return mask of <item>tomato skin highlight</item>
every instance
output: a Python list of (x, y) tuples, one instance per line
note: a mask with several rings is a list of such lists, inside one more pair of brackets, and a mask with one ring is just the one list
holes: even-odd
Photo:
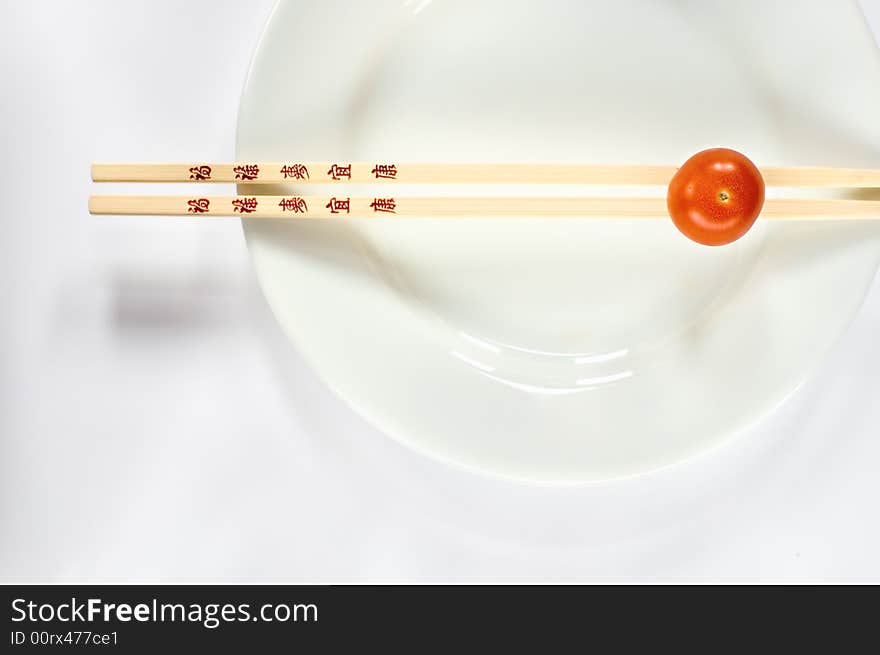
[(700, 244), (712, 246), (726, 245), (735, 241), (748, 232), (761, 212), (765, 197), (765, 184), (759, 169), (747, 157), (736, 151), (724, 148), (713, 148), (696, 153), (680, 167), (670, 182), (667, 195), (667, 208), (676, 227), (687, 237)]

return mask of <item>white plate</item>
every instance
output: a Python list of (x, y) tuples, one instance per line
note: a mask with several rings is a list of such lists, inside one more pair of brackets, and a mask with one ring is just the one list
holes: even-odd
[[(245, 221), (245, 230), (260, 283), (279, 323), (324, 380), (372, 423), (417, 450), (467, 467), (513, 478), (551, 482), (593, 481), (636, 474), (682, 461), (711, 447), (775, 406), (803, 380), (851, 320), (880, 262), (880, 225), (869, 223), (760, 224), (743, 240), (725, 248), (703, 248), (684, 239), (668, 221), (536, 219), (321, 221), (307, 222)], [(265, 30), (243, 95), (238, 126), (238, 159), (286, 160), (678, 162), (704, 147), (723, 145), (740, 149), (759, 163), (880, 167), (880, 57), (855, 2), (622, 2), (472, 0), (281, 0)], [(486, 195), (496, 188), (447, 189)], [(583, 193), (583, 189), (551, 188), (546, 193)]]

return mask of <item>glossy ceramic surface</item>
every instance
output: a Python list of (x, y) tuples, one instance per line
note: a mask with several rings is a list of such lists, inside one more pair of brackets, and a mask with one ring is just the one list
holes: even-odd
[[(260, 282), (279, 323), (324, 380), (363, 415), (393, 437), (417, 449), (456, 464), (508, 477), (547, 482), (581, 482), (633, 475), (675, 463), (702, 452), (775, 406), (802, 381), (848, 324), (880, 262), (880, 226), (870, 223), (758, 224), (747, 237), (725, 248), (705, 248), (688, 241), (666, 220), (515, 219), (304, 222), (248, 221), (244, 227)], [(706, 146), (731, 146), (746, 153), (759, 164), (880, 166), (880, 57), (857, 5), (849, 2), (643, 2), (404, 0), (342, 1), (284, 0), (277, 6), (258, 49), (242, 99), (238, 130), (238, 159), (291, 160), (679, 162)], [(444, 188), (447, 193), (493, 194), (498, 188)], [(584, 189), (542, 188), (539, 193), (579, 195)], [(616, 189), (591, 189), (596, 194), (633, 193)], [(533, 195), (536, 189), (516, 188), (503, 192)]]

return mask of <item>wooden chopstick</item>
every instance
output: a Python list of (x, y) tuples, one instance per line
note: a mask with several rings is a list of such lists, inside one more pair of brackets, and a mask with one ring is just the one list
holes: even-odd
[[(202, 182), (252, 184), (290, 183), (294, 184), (383, 183), (414, 184), (562, 184), (647, 186), (652, 185), (667, 185), (678, 168), (673, 166), (617, 165), (595, 164), (463, 163), (406, 163), (324, 162), (160, 163), (96, 163), (90, 168), (94, 182)], [(840, 168), (798, 167), (762, 167), (761, 172), (767, 186), (805, 187), (880, 188), (880, 170)]]
[[(476, 217), (557, 216), (659, 218), (669, 218), (665, 198), (519, 197), (374, 197), (326, 196), (163, 196), (96, 195), (89, 198), (89, 211), (93, 214), (205, 216), (236, 216), (254, 218), (285, 218)], [(880, 201), (828, 199), (767, 199), (761, 217), (775, 219), (880, 219)]]

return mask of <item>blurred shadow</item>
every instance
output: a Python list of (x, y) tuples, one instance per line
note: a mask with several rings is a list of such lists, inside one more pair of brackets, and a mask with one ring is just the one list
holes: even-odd
[(263, 219), (250, 225), (246, 231), (249, 243), (253, 240), (267, 247), (284, 251), (286, 255), (309, 260), (317, 266), (332, 269), (336, 273), (361, 278), (366, 275), (377, 278), (396, 292), (405, 296), (412, 296), (412, 291), (409, 287), (411, 281), (402, 276), (393, 258), (393, 253), (382, 253), (376, 249), (360, 226), (360, 221), (394, 221), (400, 219), (306, 219), (293, 221), (282, 219)]
[(202, 273), (189, 277), (180, 277), (136, 271), (123, 271), (115, 274), (109, 282), (111, 298), (111, 322), (115, 331), (124, 333), (143, 332), (160, 332), (175, 333), (209, 329), (223, 331), (234, 329), (244, 321), (244, 296), (241, 282), (233, 277), (207, 273)]
[[(276, 219), (269, 218), (250, 221), (244, 227), (244, 232), (249, 244), (258, 242), (274, 249), (280, 249), (289, 255), (311, 259), (315, 264), (351, 274), (362, 275), (366, 270), (379, 266), (382, 259), (379, 254), (371, 249), (358, 226), (360, 219)], [(269, 184), (256, 187), (251, 192), (260, 195), (312, 195), (325, 192), (318, 191), (313, 187), (279, 184)], [(362, 186), (348, 185), (345, 190), (352, 195), (367, 195), (372, 190), (362, 190)], [(238, 192), (244, 194), (246, 188), (239, 185)], [(318, 185), (319, 190), (327, 185)]]

